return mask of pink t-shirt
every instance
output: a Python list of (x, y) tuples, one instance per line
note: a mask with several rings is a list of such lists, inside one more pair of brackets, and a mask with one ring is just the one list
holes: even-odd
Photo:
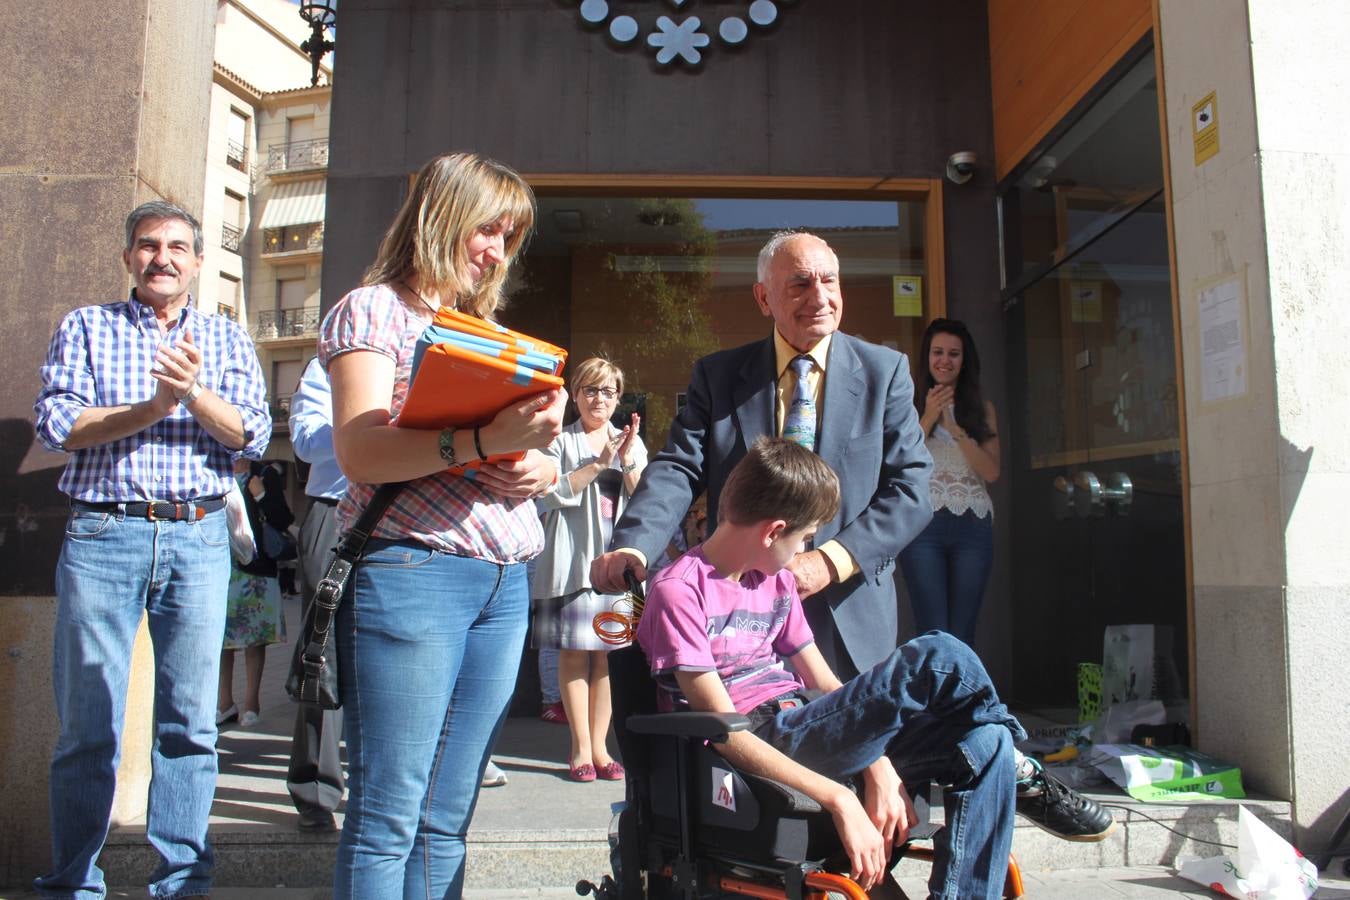
[(783, 661), (815, 641), (800, 605), (793, 576), (785, 570), (770, 576), (752, 570), (736, 582), (718, 575), (699, 545), (659, 572), (650, 582), (637, 636), (661, 690), (661, 709), (672, 709), (681, 695), (674, 671), (717, 671), (737, 711), (744, 714), (765, 701), (805, 687), (795, 674), (785, 668)]

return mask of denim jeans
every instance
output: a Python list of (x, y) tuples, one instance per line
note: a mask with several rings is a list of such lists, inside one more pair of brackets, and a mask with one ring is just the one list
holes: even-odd
[(939, 630), (951, 633), (969, 645), (974, 646), (977, 620), (992, 566), (993, 552), (992, 516), (981, 518), (969, 511), (959, 516), (945, 509), (936, 511), (930, 524), (901, 552), (899, 560), (910, 598), (918, 634)]
[(1001, 898), (1011, 844), (1015, 806), (1014, 742), (1025, 738), (1025, 731), (1001, 702), (976, 654), (965, 644), (944, 633), (932, 632), (902, 645), (885, 660), (835, 691), (797, 708), (783, 710), (757, 730), (759, 736), (796, 761), (835, 780), (850, 779), (884, 754), (891, 759), (903, 782), (933, 781), (945, 786), (946, 840), (938, 846), (929, 885), (932, 898)]
[(492, 744), (502, 724), (515, 683), (528, 619), (528, 587), (524, 564), (504, 565), (434, 551), (417, 542), (373, 540), (354, 577), (338, 615), (340, 674), (349, 765), (346, 819), (339, 843), (334, 890), (336, 900), (460, 897), (463, 886), (465, 839)]
[(206, 831), (217, 778), (215, 704), (230, 565), (225, 511), (210, 512), (200, 521), (165, 522), (124, 517), (121, 513), (92, 511), (78, 507), (73, 508), (56, 570), (57, 609), (53, 659), (53, 681), (60, 732), (52, 761), (49, 786), (53, 855), (52, 871), (34, 882), (43, 897), (87, 899), (105, 897), (103, 874), (95, 862), (107, 836), (114, 793), (133, 644), (143, 614), (146, 618), (154, 652), (154, 725), (146, 836), (161, 858), (149, 886), (152, 897), (169, 898), (209, 892), (213, 863)]

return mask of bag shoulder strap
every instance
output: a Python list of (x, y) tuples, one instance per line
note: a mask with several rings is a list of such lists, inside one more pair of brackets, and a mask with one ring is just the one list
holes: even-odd
[(360, 559), (366, 544), (385, 513), (404, 486), (406, 482), (379, 484), (364, 511), (338, 544), (336, 551), (338, 556), (353, 564)]

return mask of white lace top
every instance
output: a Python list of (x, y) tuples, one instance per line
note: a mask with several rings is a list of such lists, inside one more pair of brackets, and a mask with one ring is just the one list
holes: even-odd
[(992, 502), (984, 482), (966, 460), (955, 438), (939, 422), (925, 442), (934, 462), (930, 480), (930, 499), (934, 511), (945, 508), (957, 516), (973, 510), (980, 519), (992, 516)]

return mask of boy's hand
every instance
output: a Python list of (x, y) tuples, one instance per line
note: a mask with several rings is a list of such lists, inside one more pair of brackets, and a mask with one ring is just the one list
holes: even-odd
[(886, 842), (852, 791), (841, 788), (838, 800), (830, 806), (831, 815), (845, 852), (849, 860), (852, 877), (864, 891), (870, 890), (886, 875), (890, 844)]
[(822, 590), (832, 582), (832, 571), (824, 555), (818, 549), (797, 554), (787, 563), (787, 568), (795, 578), (799, 597), (803, 599)]
[(900, 846), (907, 840), (910, 830), (917, 821), (917, 814), (910, 797), (889, 759), (883, 756), (863, 771), (864, 785), (864, 807), (871, 820), (881, 833), (886, 846)]
[(592, 587), (597, 591), (603, 593), (624, 593), (627, 589), (624, 574), (625, 570), (632, 570), (640, 582), (646, 579), (646, 568), (633, 554), (620, 550), (615, 550), (604, 554), (592, 561), (590, 575)]

